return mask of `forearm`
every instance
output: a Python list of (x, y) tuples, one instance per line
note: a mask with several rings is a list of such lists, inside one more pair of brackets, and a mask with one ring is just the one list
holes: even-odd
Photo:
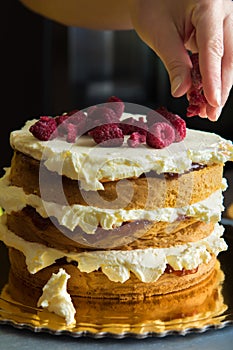
[(113, 1), (109, 0), (48, 0), (44, 1), (38, 0), (20, 0), (20, 2), (33, 11), (45, 17), (67, 26), (75, 26), (92, 29), (111, 30), (119, 30), (132, 29), (131, 17), (128, 8), (128, 0), (117, 0)]

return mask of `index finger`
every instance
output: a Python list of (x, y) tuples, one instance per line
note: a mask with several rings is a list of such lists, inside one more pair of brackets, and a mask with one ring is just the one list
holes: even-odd
[(223, 17), (222, 0), (216, 0), (209, 2), (203, 2), (206, 4), (198, 7), (194, 16), (194, 24), (196, 31), (196, 38), (199, 55), (199, 60), (200, 70), (202, 77), (204, 94), (209, 104), (214, 107), (221, 106), (221, 93), (222, 89), (221, 84), (221, 69), (223, 53), (224, 49), (223, 44)]

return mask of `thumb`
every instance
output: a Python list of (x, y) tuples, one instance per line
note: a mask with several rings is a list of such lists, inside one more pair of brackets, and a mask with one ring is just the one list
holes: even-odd
[(190, 88), (192, 83), (190, 71), (192, 67), (191, 61), (187, 51), (176, 29), (176, 28), (167, 27), (158, 38), (156, 38), (155, 45), (152, 49), (153, 49), (163, 62), (166, 68), (169, 75), (171, 86), (171, 92), (174, 97), (179, 97), (187, 93)]

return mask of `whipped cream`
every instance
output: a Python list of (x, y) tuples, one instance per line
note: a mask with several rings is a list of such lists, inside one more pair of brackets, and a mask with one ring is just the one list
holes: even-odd
[[(186, 137), (182, 142), (174, 143), (163, 149), (154, 149), (142, 144), (136, 148), (127, 147), (127, 136), (122, 147), (107, 148), (97, 146), (90, 136), (82, 136), (73, 144), (67, 142), (63, 139), (57, 138), (50, 141), (40, 141), (33, 136), (29, 131), (29, 127), (36, 122), (36, 119), (27, 122), (21, 130), (13, 131), (10, 136), (10, 143), (13, 148), (38, 160), (43, 159), (46, 167), (50, 170), (66, 176), (72, 179), (80, 181), (81, 188), (88, 190), (100, 190), (104, 188), (100, 180), (104, 179), (110, 181), (132, 177), (137, 177), (152, 170), (157, 172), (158, 174), (168, 172), (182, 173), (190, 169), (192, 163), (197, 162), (203, 164), (225, 163), (226, 161), (233, 160), (233, 147), (232, 142), (224, 139), (216, 134), (207, 132), (188, 129)], [(122, 119), (128, 118), (132, 115), (124, 113)], [(137, 120), (141, 115), (134, 115)]]
[(57, 274), (53, 273), (51, 277), (43, 288), (43, 292), (41, 296), (38, 301), (37, 306), (48, 309), (48, 311), (53, 312), (58, 315), (65, 318), (67, 326), (72, 324), (75, 323), (75, 318), (74, 318), (76, 311), (73, 305), (70, 295), (67, 291), (67, 282), (70, 277), (70, 275), (66, 273), (64, 269), (60, 268)]
[(217, 255), (222, 251), (227, 250), (227, 245), (222, 237), (224, 229), (221, 225), (216, 224), (212, 233), (207, 237), (196, 242), (192, 242), (167, 248), (155, 248), (139, 249), (128, 251), (115, 250), (103, 251), (91, 251), (79, 253), (67, 252), (63, 252), (56, 249), (47, 247), (41, 244), (26, 241), (9, 230), (6, 225), (6, 216), (4, 213), (0, 218), (0, 238), (7, 246), (12, 247), (22, 252), (26, 259), (26, 264), (29, 272), (33, 274), (44, 268), (53, 264), (58, 259), (65, 257), (68, 262), (74, 261), (78, 263), (77, 268), (82, 272), (90, 273), (101, 268), (102, 271), (111, 281), (123, 283), (130, 278), (130, 272), (134, 273), (138, 279), (145, 283), (154, 282), (162, 275), (168, 263), (175, 269), (181, 270), (182, 268), (189, 269), (193, 269), (202, 263), (208, 263), (211, 258), (211, 254)]
[(39, 196), (32, 194), (26, 194), (22, 188), (10, 185), (8, 177), (9, 173), (9, 168), (4, 177), (0, 179), (0, 204), (4, 209), (8, 213), (20, 211), (27, 205), (31, 206), (43, 217), (54, 217), (58, 220), (59, 224), (64, 226), (72, 231), (79, 225), (85, 233), (94, 234), (99, 225), (105, 230), (109, 230), (120, 226), (125, 222), (137, 220), (146, 220), (156, 222), (162, 221), (171, 223), (177, 220), (179, 216), (186, 215), (184, 216), (195, 217), (202, 221), (208, 222), (213, 221), (215, 222), (221, 220), (221, 212), (224, 210), (222, 190), (226, 189), (226, 180), (223, 178), (222, 188), (212, 194), (207, 198), (194, 204), (178, 208), (173, 208), (167, 207), (150, 210), (138, 209), (133, 210), (117, 209), (104, 209), (91, 206), (77, 205), (62, 205), (51, 202), (43, 201)]

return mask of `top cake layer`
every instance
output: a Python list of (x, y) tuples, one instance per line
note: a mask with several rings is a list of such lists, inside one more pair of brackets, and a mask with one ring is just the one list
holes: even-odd
[[(47, 141), (41, 141), (35, 138), (29, 131), (30, 126), (36, 122), (35, 119), (27, 122), (21, 130), (13, 131), (10, 137), (11, 147), (38, 160), (44, 159), (44, 164), (50, 171), (54, 171), (69, 178), (80, 181), (81, 187), (85, 190), (100, 190), (104, 188), (102, 182), (135, 177), (139, 176), (150, 171), (154, 171), (159, 174), (169, 172), (182, 174), (191, 168), (192, 163), (207, 164), (212, 164), (225, 163), (226, 161), (233, 160), (233, 147), (232, 142), (224, 139), (217, 134), (201, 131), (187, 129), (187, 133), (185, 138), (182, 142), (174, 143), (167, 147), (162, 149), (155, 149), (143, 144), (136, 148), (127, 147), (126, 138), (123, 146), (111, 148), (109, 147), (104, 148), (96, 145), (92, 138), (88, 136), (81, 136), (76, 143), (67, 143), (62, 137)], [(121, 119), (125, 119), (132, 115), (124, 113)], [(135, 120), (142, 116), (140, 115), (134, 115)]]

